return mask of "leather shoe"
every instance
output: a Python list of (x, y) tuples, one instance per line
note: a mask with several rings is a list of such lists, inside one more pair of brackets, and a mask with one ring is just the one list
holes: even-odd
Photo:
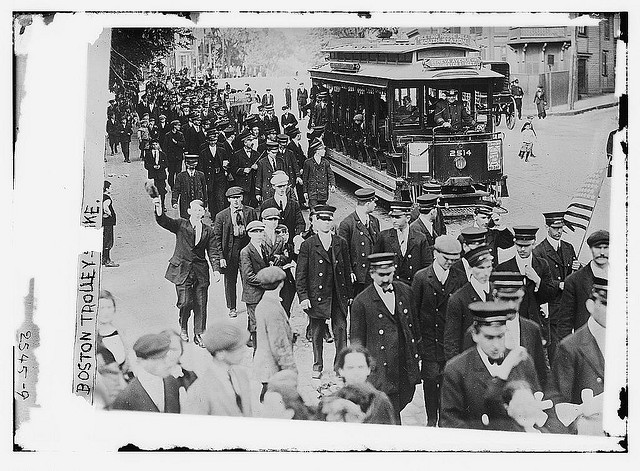
[(229, 312), (229, 317), (231, 318), (235, 318), (237, 317), (237, 313), (236, 309), (230, 309)]
[(320, 379), (322, 375), (322, 372), (320, 371), (313, 371), (312, 374), (312, 379)]
[(253, 340), (252, 338), (249, 338), (246, 344), (247, 347), (252, 348), (254, 347)]
[(182, 329), (181, 332), (180, 336), (183, 341), (185, 342), (189, 342), (189, 338), (188, 333), (186, 330)]
[(194, 334), (194, 344), (203, 348), (205, 347), (202, 342), (201, 335), (202, 334), (196, 333), (198, 334)]

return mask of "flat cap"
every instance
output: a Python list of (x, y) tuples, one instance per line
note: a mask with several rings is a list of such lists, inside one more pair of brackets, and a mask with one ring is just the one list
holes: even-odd
[(486, 243), (486, 237), (488, 233), (487, 229), (470, 226), (463, 229), (460, 234), (465, 244), (482, 243)]
[(519, 226), (513, 226), (514, 236), (514, 241), (522, 245), (533, 244), (535, 241), (538, 228), (534, 226), (526, 225)]
[(180, 121), (176, 119), (177, 120), (172, 120), (170, 124), (173, 126), (180, 124)]
[(413, 204), (409, 201), (392, 201), (389, 205), (390, 209), (389, 214), (390, 216), (401, 215), (405, 215), (410, 213)]
[(286, 279), (286, 274), (282, 268), (275, 266), (270, 266), (262, 269), (256, 274), (256, 278), (263, 289), (270, 290), (275, 289), (280, 282)]
[(363, 202), (367, 202), (372, 200), (376, 198), (375, 190), (372, 188), (361, 188), (356, 190), (354, 194), (358, 201)]
[(161, 358), (166, 354), (170, 347), (170, 338), (164, 334), (147, 334), (140, 337), (133, 345), (133, 349), (137, 357), (143, 359)]
[(288, 143), (289, 137), (285, 134), (280, 134), (278, 135), (277, 136), (277, 141), (280, 143), (284, 143), (284, 144)]
[(317, 218), (321, 219), (332, 220), (334, 213), (336, 209), (334, 206), (326, 205), (317, 205), (313, 208)]
[(288, 227), (285, 225), (281, 223), (276, 227), (275, 232), (277, 233), (288, 232)]
[(504, 323), (516, 313), (515, 308), (506, 302), (494, 301), (480, 302), (472, 302), (468, 307), (472, 315), (475, 322), (482, 324), (489, 324), (495, 322)]
[(395, 253), (391, 252), (385, 252), (383, 253), (376, 253), (370, 254), (367, 258), (370, 268), (385, 268), (395, 265)]
[(247, 226), (247, 232), (252, 232), (258, 230), (263, 230), (263, 232), (265, 228), (265, 224), (261, 221), (255, 220), (250, 222), (249, 222)]
[(486, 245), (482, 245), (471, 250), (464, 255), (468, 262), (471, 267), (476, 267), (488, 260), (490, 261), (494, 259), (493, 258), (490, 248)]
[(227, 198), (231, 197), (242, 196), (244, 192), (243, 188), (238, 186), (234, 186), (230, 188), (226, 191), (225, 195)]
[(426, 213), (430, 212), (434, 208), (435, 208), (439, 198), (439, 195), (435, 194), (424, 194), (415, 199), (419, 205), (420, 212)]
[(270, 182), (272, 186), (280, 185), (284, 184), (288, 184), (289, 180), (289, 179), (288, 175), (283, 171), (280, 170), (273, 172)]
[(565, 211), (559, 211), (557, 212), (551, 212), (543, 213), (545, 220), (546, 225), (550, 227), (562, 227), (564, 224), (564, 219)]
[(361, 114), (356, 114), (353, 119), (354, 121), (358, 121), (362, 122), (364, 120), (364, 116)]
[(600, 245), (609, 245), (609, 232), (605, 230), (598, 230), (591, 234), (587, 239), (587, 243), (589, 247), (596, 247)]
[(246, 344), (249, 334), (246, 328), (242, 328), (240, 323), (235, 323), (226, 319), (221, 319), (211, 322), (202, 337), (202, 342), (206, 349), (212, 354), (218, 351), (230, 350), (234, 350)]
[(276, 218), (280, 219), (280, 212), (277, 208), (273, 207), (271, 207), (263, 210), (261, 214), (261, 219), (265, 219)]
[(434, 250), (444, 254), (451, 255), (460, 255), (462, 248), (460, 243), (457, 238), (451, 235), (441, 235), (436, 238), (434, 245)]

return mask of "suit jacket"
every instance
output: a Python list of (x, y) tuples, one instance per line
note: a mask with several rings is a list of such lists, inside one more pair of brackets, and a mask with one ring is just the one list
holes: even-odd
[(257, 151), (251, 149), (250, 156), (248, 156), (244, 148), (242, 148), (233, 154), (230, 160), (229, 171), (234, 177), (235, 181), (235, 185), (242, 187), (246, 194), (250, 194), (253, 190), (254, 192), (256, 171), (252, 170), (248, 173), (243, 172), (245, 168), (249, 168), (259, 160), (259, 155)]
[(170, 262), (164, 277), (176, 285), (184, 284), (190, 272), (194, 273), (200, 282), (209, 284), (209, 265), (205, 258), (205, 250), (211, 263), (216, 258), (215, 245), (213, 229), (208, 225), (203, 223), (200, 241), (195, 246), (195, 231), (189, 220), (181, 218), (175, 219), (164, 214), (155, 217), (158, 224), (176, 235), (176, 243), (173, 255)]
[(207, 192), (212, 194), (214, 186), (219, 185), (226, 185), (226, 175), (223, 166), (223, 161), (229, 159), (223, 147), (217, 144), (215, 155), (213, 155), (207, 141), (199, 149), (200, 160), (197, 168), (203, 172), (206, 178), (207, 186)]
[(281, 123), (283, 131), (287, 132), (287, 129), (291, 128), (297, 125), (298, 121), (292, 112), (288, 112), (284, 113), (281, 117)]
[(261, 269), (266, 268), (269, 264), (262, 251), (258, 251), (252, 243), (248, 243), (240, 252), (240, 273), (243, 284), (242, 301), (248, 304), (256, 304), (261, 300), (264, 290), (257, 279), (257, 274)]
[(270, 127), (274, 127), (276, 130), (277, 134), (281, 134), (281, 128), (277, 116), (276, 117), (274, 113), (273, 117), (269, 117), (267, 114), (264, 119), (264, 123), (265, 129)]
[(351, 264), (351, 270), (356, 276), (356, 281), (360, 283), (368, 283), (370, 279), (367, 256), (374, 252), (374, 248), (380, 233), (380, 224), (378, 219), (370, 214), (369, 217), (369, 227), (367, 228), (354, 211), (345, 218), (340, 224), (338, 230), (338, 234), (348, 242)]
[[(359, 343), (368, 349), (375, 359), (376, 365), (368, 379), (377, 389), (388, 394), (399, 394), (406, 397), (408, 401), (401, 401), (401, 408), (409, 402), (413, 396), (414, 386), (420, 383), (420, 374), (418, 365), (419, 355), (418, 350), (419, 330), (411, 304), (411, 288), (403, 283), (394, 281), (395, 299), (395, 312), (390, 312), (372, 284), (368, 285), (362, 292), (357, 295), (351, 307), (350, 339), (351, 343)], [(401, 358), (400, 341), (404, 344), (405, 356)], [(407, 373), (407, 377), (400, 378), (401, 367)]]
[(293, 151), (287, 147), (283, 153), (276, 154), (283, 160), (285, 167), (285, 172), (289, 176), (291, 184), (295, 185), (296, 180), (300, 175), (300, 169), (297, 162), (296, 157)]
[(202, 201), (206, 209), (207, 205), (207, 186), (204, 173), (200, 171), (196, 170), (192, 178), (186, 170), (177, 174), (175, 178), (175, 182), (171, 197), (172, 205), (179, 203), (180, 216), (185, 219), (189, 218), (188, 210), (191, 201), (198, 199)]
[[(231, 219), (232, 215), (232, 209), (228, 207), (216, 214), (213, 227), (214, 239), (215, 255), (212, 263), (214, 271), (219, 271), (224, 272), (225, 270), (220, 268), (220, 260), (225, 259), (228, 264), (232, 255), (231, 250), (234, 236), (233, 223)], [(243, 221), (245, 228), (252, 221), (257, 219), (255, 210), (249, 206), (243, 205), (242, 209)], [(241, 237), (240, 244), (241, 247), (245, 247), (250, 239), (246, 233)]]
[(294, 236), (302, 233), (306, 226), (300, 205), (295, 199), (287, 197), (287, 202), (284, 210), (281, 210), (273, 196), (263, 202), (260, 207), (260, 213), (268, 208), (276, 208), (280, 210), (280, 223), (287, 226), (290, 236), (290, 240), (292, 240)]
[[(185, 139), (183, 133), (179, 131), (175, 133), (170, 131), (165, 135), (164, 142), (163, 147), (162, 147), (166, 154), (169, 161), (182, 161), (185, 147)], [(174, 143), (173, 141), (177, 141)]]
[(188, 154), (196, 154), (196, 155), (200, 153), (200, 149), (206, 142), (206, 135), (204, 132), (202, 126), (197, 132), (193, 125), (188, 125), (184, 131), (185, 143), (185, 152)]
[(158, 161), (159, 169), (155, 169), (154, 167), (156, 164), (152, 149), (147, 149), (144, 153), (144, 166), (148, 173), (148, 178), (155, 180), (167, 180), (167, 175), (166, 171), (167, 167), (166, 155), (163, 151), (159, 150), (159, 156)]
[[(134, 378), (127, 386), (126, 388), (119, 393), (111, 407), (112, 410), (145, 411), (146, 412), (161, 412), (142, 385), (138, 378)], [(163, 378), (164, 388), (164, 401), (165, 403), (163, 412), (168, 413), (180, 413), (179, 389), (180, 385), (177, 379), (172, 376)]]
[(330, 187), (335, 185), (335, 176), (330, 164), (326, 158), (322, 158), (318, 165), (313, 157), (305, 160), (303, 167), (303, 192), (308, 194), (309, 200), (328, 200)]
[[(489, 429), (495, 429), (491, 422), (494, 417), (489, 407), (489, 402), (501, 402), (500, 392), (507, 382), (491, 375), (482, 360), (475, 346), (466, 350), (447, 363), (444, 370), (441, 394), (440, 426), (450, 428)], [(508, 381), (523, 380), (529, 383), (533, 392), (540, 390), (532, 360), (528, 358), (514, 367), (508, 377)], [(486, 413), (490, 419), (488, 425), (483, 424), (482, 417)]]
[(276, 155), (275, 160), (275, 169), (271, 164), (268, 157), (262, 157), (258, 162), (258, 167), (256, 172), (255, 187), (256, 195), (261, 195), (263, 199), (267, 199), (273, 197), (274, 191), (270, 181), (274, 171), (279, 170), (286, 171), (285, 164), (281, 156)]
[[(545, 398), (553, 400), (554, 406), (559, 403), (567, 402), (579, 405), (582, 404), (581, 393), (583, 389), (592, 389), (595, 396), (603, 392), (604, 388), (605, 359), (587, 325), (583, 326), (561, 341), (557, 349), (552, 367), (548, 391)], [(566, 432), (567, 430), (557, 419), (552, 409), (549, 419), (549, 429), (556, 432)], [(570, 426), (569, 431), (575, 432), (575, 428)]]
[[(526, 349), (533, 362), (539, 383), (543, 390), (546, 388), (549, 374), (549, 368), (547, 365), (545, 353), (542, 343), (542, 336), (540, 328), (536, 323), (528, 319), (519, 316), (520, 332), (520, 345)], [(472, 331), (473, 327), (469, 327), (465, 333), (463, 349), (465, 350), (475, 345), (472, 336)]]
[(423, 361), (435, 361), (442, 362), (446, 360), (444, 352), (444, 339), (447, 310), (447, 305), (452, 295), (459, 289), (467, 283), (466, 277), (457, 272), (450, 271), (443, 287), (438, 279), (431, 264), (426, 268), (419, 270), (416, 274), (412, 283), (412, 287), (414, 307), (421, 333), (420, 353)]
[(563, 282), (572, 272), (572, 264), (577, 259), (574, 248), (571, 244), (565, 241), (560, 240), (560, 248), (561, 254), (554, 250), (546, 238), (534, 248), (533, 254), (546, 260), (549, 266), (552, 284), (555, 289), (557, 294), (554, 298), (549, 300), (549, 310), (550, 322), (557, 325), (558, 317), (557, 319), (562, 292), (559, 287), (560, 282)]
[(295, 157), (298, 169), (298, 174), (296, 177), (302, 176), (302, 172), (305, 160), (306, 160), (306, 156), (300, 145), (296, 141), (291, 140), (288, 144), (287, 148), (292, 151)]
[(586, 308), (586, 301), (590, 297), (593, 285), (594, 276), (590, 263), (567, 277), (561, 299), (558, 314), (558, 335), (560, 339), (564, 338), (582, 326), (586, 323), (590, 315)]
[(435, 238), (442, 234), (436, 233), (435, 222), (432, 229), (434, 231), (432, 235), (427, 228), (422, 219), (419, 218), (411, 223), (411, 226), (424, 235), (427, 241), (427, 245), (426, 262), (427, 266), (433, 264), (433, 253), (435, 241)]
[[(348, 299), (352, 299), (353, 293), (351, 278), (349, 252), (347, 243), (342, 237), (333, 235), (331, 240), (330, 251), (333, 257), (324, 248), (318, 235), (315, 234), (302, 242), (298, 257), (296, 271), (296, 289), (300, 303), (307, 299), (311, 302), (311, 307), (306, 314), (313, 318), (330, 319), (333, 303), (337, 303), (339, 309), (347, 316)], [(334, 288), (338, 299), (334, 299), (333, 294)]]
[(427, 266), (427, 241), (424, 235), (414, 228), (410, 226), (407, 240), (407, 247), (405, 255), (402, 255), (398, 238), (397, 231), (392, 228), (381, 231), (374, 249), (374, 253), (379, 252), (392, 252), (396, 254), (396, 267), (395, 278), (410, 285), (417, 271)]
[[(468, 327), (472, 325), (473, 319), (471, 312), (468, 307), (471, 303), (482, 300), (469, 280), (458, 290), (451, 295), (447, 304), (444, 337), (444, 347), (445, 361), (449, 360), (463, 351), (463, 343), (464, 335)], [(490, 292), (485, 300), (493, 300)]]
[[(527, 278), (526, 281), (525, 294), (520, 305), (519, 312), (521, 316), (535, 321), (538, 325), (542, 325), (543, 319), (540, 313), (540, 306), (555, 297), (556, 289), (553, 285), (548, 264), (544, 259), (532, 254), (532, 267), (541, 279), (540, 285), (537, 292), (535, 290), (535, 283)], [(519, 272), (515, 256), (497, 266), (496, 271)]]

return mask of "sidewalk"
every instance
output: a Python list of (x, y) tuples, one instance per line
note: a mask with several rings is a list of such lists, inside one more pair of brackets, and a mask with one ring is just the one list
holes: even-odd
[[(553, 106), (547, 110), (547, 116), (572, 116), (594, 110), (617, 106), (619, 102), (618, 97), (614, 94), (606, 94), (586, 98), (579, 100), (574, 103), (574, 110), (569, 110), (568, 104)], [(535, 106), (532, 102), (525, 107), (523, 106), (522, 114), (537, 116), (537, 111)]]

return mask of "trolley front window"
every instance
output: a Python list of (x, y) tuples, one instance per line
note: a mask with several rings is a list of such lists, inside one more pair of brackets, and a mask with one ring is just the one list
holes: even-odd
[(393, 121), (395, 125), (403, 126), (406, 125), (415, 125), (419, 124), (419, 114), (417, 88), (413, 87), (409, 88), (397, 88), (394, 90), (393, 109)]

